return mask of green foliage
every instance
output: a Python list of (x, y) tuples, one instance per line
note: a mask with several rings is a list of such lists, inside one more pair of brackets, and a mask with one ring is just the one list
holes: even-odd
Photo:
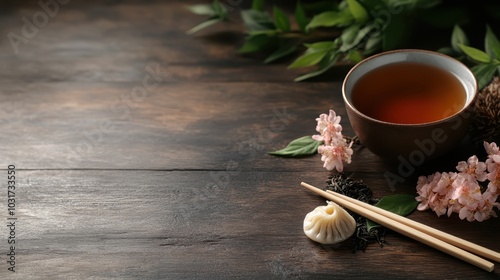
[(275, 26), (283, 32), (289, 32), (291, 27), (290, 28), (290, 23), (287, 15), (281, 10), (277, 7), (275, 5), (274, 10), (274, 18)]
[(277, 151), (271, 152), (269, 154), (286, 157), (291, 157), (304, 156), (309, 155), (316, 154), (318, 148), (322, 142), (314, 140), (311, 136), (304, 136), (290, 142), (285, 148)]
[(449, 55), (457, 56), (460, 59), (465, 57), (468, 61), (467, 62), (472, 63), (471, 70), (476, 78), (477, 79), (479, 91), (489, 84), (495, 75), (495, 74), (500, 75), (500, 42), (489, 26), (486, 27), (486, 33), (484, 43), (484, 51), (474, 47), (469, 46), (467, 36), (459, 26), (455, 26), (453, 30), (451, 42), (451, 48), (443, 48), (439, 50)]
[[(442, 53), (462, 59), (467, 59), (482, 89), (495, 73), (500, 72), (500, 42), (489, 26), (487, 26), (483, 50), (471, 46), (466, 34), (457, 23), (467, 22), (469, 14), (466, 7), (459, 5), (444, 5), (444, 0), (337, 0), (311, 1), (305, 2), (297, 1), (293, 14), (287, 14), (276, 4), (272, 6), (266, 5), (266, 0), (253, 0), (250, 9), (227, 8), (224, 1), (214, 0), (212, 4), (195, 5), (187, 7), (192, 13), (207, 17), (204, 21), (186, 32), (192, 34), (220, 22), (229, 21), (229, 13), (239, 13), (246, 28), (247, 37), (238, 52), (242, 54), (259, 52), (265, 55), (264, 63), (270, 63), (302, 51), (300, 55), (289, 65), (289, 69), (308, 67), (310, 72), (294, 79), (300, 81), (323, 74), (340, 60), (356, 63), (368, 55), (381, 51), (396, 49), (402, 47), (413, 37), (412, 29), (422, 23), (442, 28), (453, 28), (450, 46), (439, 49)], [(321, 49), (317, 46), (328, 46)]]
[(351, 13), (347, 9), (342, 11), (329, 11), (321, 13), (313, 17), (312, 19), (306, 27), (306, 30), (309, 31), (312, 29), (322, 27), (338, 27), (347, 26), (353, 22), (354, 22), (354, 18)]
[(353, 17), (359, 22), (364, 22), (368, 20), (369, 18), (368, 14), (366, 10), (358, 1), (354, 0), (347, 0), (347, 5), (348, 3), (349, 10)]
[(309, 23), (310, 20), (307, 17), (304, 9), (300, 1), (297, 1), (297, 3), (295, 11), (295, 19), (299, 28), (300, 28), (300, 31), (305, 33), (306, 31), (306, 27)]
[(487, 26), (487, 29), (485, 39), (485, 50), (488, 55), (493, 59), (495, 59), (500, 60), (500, 43), (496, 36), (493, 32), (489, 26)]
[(213, 25), (220, 22), (228, 20), (228, 11), (226, 7), (217, 0), (213, 0), (215, 1), (211, 4), (204, 4), (189, 6), (188, 8), (192, 13), (205, 16), (208, 16), (208, 18), (196, 26), (185, 32), (190, 35), (195, 33), (203, 29)]
[(241, 15), (242, 19), (245, 25), (248, 29), (250, 33), (253, 31), (271, 30), (275, 30), (276, 28), (273, 21), (269, 15), (265, 11), (251, 10), (242, 10)]
[[(392, 195), (386, 196), (379, 200), (375, 205), (376, 206), (383, 209), (399, 215), (404, 216), (408, 215), (414, 211), (419, 203), (415, 199), (415, 197), (411, 195), (398, 194), (396, 195)], [(371, 220), (367, 220), (367, 230), (370, 231), (373, 227), (381, 226)]]
[(461, 52), (460, 44), (461, 45), (468, 45), (469, 41), (464, 31), (457, 25), (455, 25), (453, 29), (451, 40), (451, 46), (454, 51), (458, 53)]

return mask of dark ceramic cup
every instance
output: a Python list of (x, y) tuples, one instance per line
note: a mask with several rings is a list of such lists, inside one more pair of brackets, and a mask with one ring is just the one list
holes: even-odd
[[(405, 161), (419, 165), (427, 160), (435, 158), (453, 149), (466, 135), (472, 114), (473, 102), (476, 96), (477, 88), (477, 82), (471, 71), (463, 64), (454, 58), (435, 52), (421, 50), (403, 49), (378, 54), (365, 59), (354, 66), (346, 76), (342, 86), (343, 97), (350, 122), (361, 143), (371, 151), (382, 158), (393, 161)], [(418, 124), (403, 124), (381, 121), (368, 116), (361, 112), (353, 105), (352, 96), (353, 87), (363, 75), (382, 66), (394, 63), (401, 63), (410, 62), (425, 64), (442, 69), (456, 76), (463, 85), (466, 93), (465, 105), (459, 111), (452, 115), (436, 121)]]

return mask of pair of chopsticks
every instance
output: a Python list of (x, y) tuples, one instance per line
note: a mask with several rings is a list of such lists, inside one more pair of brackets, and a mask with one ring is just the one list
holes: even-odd
[(309, 184), (302, 182), (302, 186), (344, 207), (387, 228), (421, 242), (432, 247), (490, 272), (494, 270), (494, 263), (480, 257), (487, 258), (496, 262), (500, 262), (500, 253), (494, 251), (425, 225), (369, 204), (360, 201), (329, 190), (324, 191)]

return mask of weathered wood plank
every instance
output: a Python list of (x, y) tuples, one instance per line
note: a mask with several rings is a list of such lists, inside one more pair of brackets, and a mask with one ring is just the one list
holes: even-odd
[[(487, 273), (456, 259), (394, 233), (388, 233), (386, 245), (382, 248), (377, 245), (370, 245), (366, 252), (353, 254), (347, 241), (338, 246), (321, 246), (310, 241), (302, 232), (303, 217), (315, 207), (323, 204), (325, 200), (299, 187), (299, 179), (321, 185), (323, 173), (304, 171), (298, 179), (294, 172), (243, 172), (234, 177), (230, 184), (217, 186), (210, 182), (210, 172), (118, 171), (20, 171), (18, 173), (17, 202), (17, 277), (24, 279), (112, 278), (131, 279), (200, 279), (238, 278), (249, 279), (261, 278), (272, 279), (308, 278), (321, 279), (334, 277), (356, 279), (404, 279), (413, 278), (442, 279), (444, 272), (447, 278), (470, 278), (494, 279), (497, 273)], [(441, 219), (428, 212), (417, 212), (409, 216), (481, 244), (489, 245), (496, 250), (500, 250), (496, 241), (499, 224), (494, 220), (481, 223), (469, 223), (453, 218)], [(2, 278), (12, 275), (5, 269), (0, 269)], [(6, 220), (5, 211), (1, 211), (1, 219)], [(380, 189), (374, 189), (376, 195), (380, 195)]]
[[(21, 168), (124, 168), (157, 169), (216, 168), (229, 160), (244, 161), (267, 158), (266, 151), (276, 149), (285, 144), (286, 138), (314, 133), (315, 119), (319, 113), (315, 107), (322, 104), (326, 111), (332, 100), (337, 100), (335, 84), (275, 84), (259, 83), (212, 84), (157, 83), (157, 88), (151, 90), (135, 89), (142, 86), (142, 82), (135, 83), (101, 84), (41, 83), (5, 87), (1, 90), (0, 101), (6, 107), (0, 114), (2, 130), (6, 132), (0, 136), (1, 140), (10, 145), (2, 147), (5, 156), (0, 160), (5, 164), (16, 162)], [(143, 76), (149, 75), (146, 69)]]
[[(173, 68), (174, 78), (189, 81), (249, 81), (262, 80), (288, 82), (303, 71), (286, 70), (287, 61), (273, 65), (263, 65), (260, 59), (254, 59), (236, 54), (236, 48), (242, 44), (244, 34), (239, 17), (239, 13), (244, 4), (238, 5), (231, 14), (235, 22), (221, 24), (193, 36), (185, 35), (187, 30), (202, 21), (205, 17), (192, 14), (185, 8), (189, 3), (179, 1), (166, 3), (151, 1), (139, 4), (133, 1), (126, 1), (95, 5), (91, 5), (77, 1), (72, 1), (65, 5), (59, 5), (56, 11), (43, 22), (43, 17), (33, 19), (34, 15), (46, 13), (41, 6), (33, 4), (17, 9), (12, 9), (9, 14), (2, 15), (4, 23), (0, 29), (1, 33), (6, 35), (0, 44), (0, 80), (6, 81), (19, 80), (26, 82), (34, 81), (119, 82), (129, 81), (141, 75), (142, 68), (148, 63), (155, 62)], [(333, 74), (331, 79), (339, 77)]]

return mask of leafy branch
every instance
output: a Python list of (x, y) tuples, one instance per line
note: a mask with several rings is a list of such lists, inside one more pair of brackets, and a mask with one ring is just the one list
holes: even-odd
[[(281, 9), (274, 4), (271, 15), (265, 9), (264, 0), (253, 0), (251, 9), (241, 9), (240, 14), (247, 31), (244, 45), (237, 51), (242, 54), (255, 53), (266, 53), (264, 63), (270, 63), (300, 51), (303, 53), (294, 60), (288, 68), (311, 68), (310, 72), (295, 79), (295, 81), (302, 81), (322, 74), (335, 65), (338, 61), (358, 62), (366, 56), (381, 50), (395, 49), (399, 45), (407, 30), (404, 19), (406, 15), (420, 9), (428, 9), (440, 3), (440, 0), (408, 0), (404, 1), (384, 0), (344, 0), (339, 2), (331, 1), (322, 1), (303, 4), (298, 0), (293, 15), (295, 25), (291, 21), (288, 15)], [(191, 34), (217, 23), (229, 20), (228, 9), (217, 0), (210, 4), (196, 5), (188, 8), (195, 14), (207, 16), (206, 20), (187, 32)], [(394, 12), (387, 16), (390, 10)], [(295, 31), (292, 26), (298, 26)]]
[(438, 50), (446, 54), (454, 56), (471, 64), (471, 70), (475, 76), (478, 82), (478, 86), (480, 90), (489, 84), (495, 75), (495, 74), (500, 75), (500, 42), (492, 30), (488, 25), (486, 28), (486, 33), (484, 41), (484, 51), (470, 46), (469, 41), (464, 31), (457, 25), (453, 29), (451, 40), (451, 47), (446, 47)]

